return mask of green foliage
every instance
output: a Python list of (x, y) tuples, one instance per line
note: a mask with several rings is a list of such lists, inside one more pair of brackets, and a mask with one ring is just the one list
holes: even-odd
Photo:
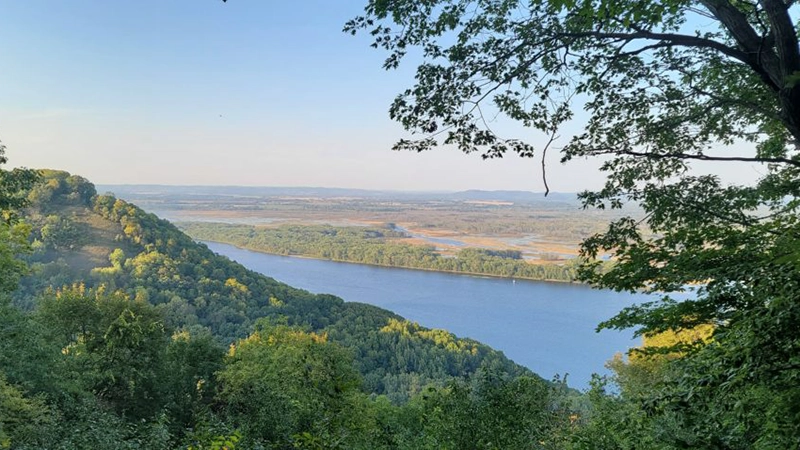
[[(574, 426), (569, 435), (569, 444), (565, 447), (576, 450), (647, 449), (662, 449), (675, 448), (657, 440), (659, 433), (667, 430), (655, 430), (653, 422), (647, 412), (635, 398), (622, 397), (609, 391), (609, 380), (604, 378), (596, 377), (591, 381), (591, 387), (587, 394), (591, 407), (588, 413), (582, 416), (576, 416)], [(673, 432), (681, 430), (672, 427)]]
[(45, 218), (44, 224), (41, 228), (39, 234), (41, 235), (42, 243), (48, 248), (58, 250), (75, 248), (82, 245), (87, 231), (81, 228), (74, 220), (68, 217), (54, 215), (50, 215)]
[(8, 448), (20, 446), (32, 442), (36, 442), (36, 432), (53, 421), (52, 413), (44, 401), (40, 398), (28, 398), (18, 389), (8, 383), (0, 372), (0, 448)]
[[(584, 132), (573, 138), (564, 149), (565, 158), (612, 154), (603, 168), (611, 174), (610, 187), (620, 193), (634, 187), (637, 180), (666, 179), (683, 171), (685, 160), (714, 158), (704, 153), (715, 143), (729, 144), (738, 139), (759, 143), (758, 153), (742, 160), (796, 165), (788, 141), (798, 139), (795, 73), (800, 69), (800, 52), (789, 11), (779, 3), (758, 5), (724, 2), (707, 5), (689, 2), (636, 2), (537, 0), (531, 2), (438, 0), (426, 2), (373, 0), (366, 3), (365, 14), (346, 23), (344, 31), (369, 33), (375, 47), (388, 51), (384, 68), (395, 69), (412, 49), (421, 51), (422, 61), (416, 68), (416, 85), (399, 94), (390, 108), (391, 117), (422, 138), (400, 141), (395, 148), (422, 150), (449, 143), (466, 152), (480, 152), (484, 158), (499, 157), (510, 151), (530, 158), (535, 147), (521, 140), (500, 138), (482, 119), (498, 113), (544, 134), (543, 143), (573, 117), (573, 99), (579, 95), (588, 117)], [(759, 51), (763, 58), (752, 60), (751, 51)], [(695, 30), (703, 19), (710, 23)], [(762, 45), (769, 35), (774, 39)]]
[(64, 171), (50, 170), (42, 170), (38, 172), (42, 178), (29, 190), (25, 200), (33, 206), (47, 210), (58, 206), (71, 205), (81, 205), (86, 206), (90, 205), (93, 198), (97, 193), (94, 185), (84, 178)]
[(8, 382), (30, 393), (37, 394), (45, 393), (52, 394), (64, 388), (60, 383), (58, 377), (59, 369), (58, 364), (60, 348), (47, 337), (46, 330), (12, 305), (0, 305), (0, 367), (0, 371)]
[(39, 428), (36, 434), (36, 443), (26, 446), (20, 446), (19, 449), (30, 450), (49, 448), (63, 450), (80, 450), (90, 448), (102, 448), (126, 450), (136, 450), (144, 448), (156, 448), (163, 449), (170, 448), (169, 437), (162, 419), (147, 421), (127, 421), (107, 409), (102, 403), (90, 398), (81, 398), (68, 403), (62, 403), (60, 407), (62, 415), (58, 423), (53, 426)]
[(348, 425), (356, 419), (350, 415), (356, 410), (352, 398), (359, 393), (360, 380), (349, 356), (339, 346), (327, 342), (325, 336), (301, 331), (283, 326), (272, 326), (263, 322), (252, 335), (231, 347), (225, 369), (218, 375), (223, 387), (219, 397), (229, 412), (230, 421), (254, 442), (259, 442), (278, 447), (288, 447), (296, 438), (308, 442), (310, 437), (324, 438), (328, 442), (343, 441), (348, 438)]
[(443, 330), (429, 330), (395, 316), (388, 318), (378, 309), (367, 305), (351, 304), (336, 323), (326, 329), (331, 340), (354, 350), (357, 366), (364, 377), (365, 391), (384, 394), (394, 402), (403, 403), (430, 385), (442, 386), (444, 381), (471, 376), (482, 367), (493, 367), (511, 376), (533, 375), (528, 370), (508, 363), (504, 356), (484, 345), (469, 339), (460, 339)]
[(31, 250), (28, 241), (28, 236), (30, 232), (30, 227), (24, 224), (14, 224), (0, 223), (0, 271), (3, 275), (0, 278), (0, 306), (6, 301), (9, 294), (17, 288), (21, 276), (27, 272), (28, 266), (20, 257)]
[[(16, 221), (19, 209), (27, 205), (26, 192), (39, 180), (39, 174), (35, 171), (23, 168), (16, 168), (9, 171), (0, 169), (0, 219), (7, 224), (11, 224)], [(6, 147), (0, 142), (0, 166), (7, 163), (8, 160), (5, 154)]]
[(159, 369), (163, 363), (167, 343), (163, 324), (160, 317), (152, 306), (143, 302), (130, 300), (122, 294), (107, 295), (100, 291), (88, 291), (82, 286), (75, 286), (44, 296), (37, 311), (37, 318), (46, 325), (67, 358), (67, 365), (77, 371), (85, 371), (92, 375), (85, 379), (87, 389), (122, 415), (138, 418), (150, 418), (163, 407)]
[[(17, 210), (26, 205), (25, 192), (38, 180), (38, 175), (33, 171), (26, 169), (14, 169), (10, 171), (0, 169), (0, 275), (0, 308), (6, 303), (8, 294), (16, 289), (20, 277), (26, 272), (27, 266), (19, 257), (31, 250), (26, 238), (30, 232), (30, 228), (18, 222)], [(0, 166), (6, 163), (5, 151), (6, 147), (0, 142)]]
[[(443, 143), (492, 158), (511, 152), (533, 157), (533, 144), (497, 137), (482, 119), (484, 112), (503, 115), (543, 134), (542, 157), (563, 125), (573, 119), (573, 100), (579, 99), (587, 117), (582, 130), (563, 146), (562, 160), (601, 155), (607, 179), (602, 190), (580, 194), (585, 207), (620, 208), (627, 202), (637, 203), (647, 215), (641, 220), (626, 216), (612, 222), (607, 230), (584, 241), (581, 252), (586, 259), (578, 276), (598, 287), (655, 293), (661, 299), (625, 309), (601, 328), (636, 328), (639, 334), (686, 330), (706, 323), (715, 329), (711, 340), (690, 345), (682, 357), (664, 362), (663, 370), (618, 377), (622, 393), (619, 398), (597, 395), (600, 413), (595, 434), (581, 447), (680, 448), (792, 448), (799, 443), (797, 390), (800, 317), (797, 306), (800, 169), (800, 54), (794, 8), (782, 2), (663, 2), (534, 0), (530, 1), (369, 1), (364, 15), (347, 23), (346, 32), (369, 31), (375, 46), (390, 52), (384, 66), (393, 69), (412, 48), (423, 52), (414, 87), (398, 95), (390, 110), (391, 116), (422, 139), (400, 141), (395, 148), (421, 151)], [(719, 177), (692, 173), (692, 160), (760, 164), (761, 179), (749, 185), (725, 184)], [(615, 265), (603, 270), (594, 258), (609, 251), (615, 255)], [(689, 290), (691, 298), (679, 301), (668, 294)]]
[(299, 255), (331, 260), (396, 267), (541, 280), (573, 281), (575, 273), (574, 266), (570, 264), (530, 264), (522, 260), (520, 251), (463, 248), (453, 257), (442, 256), (433, 246), (406, 244), (401, 241), (408, 235), (389, 228), (380, 228), (286, 225), (275, 228), (270, 228), (202, 222), (181, 224), (181, 229), (196, 239), (222, 242), (258, 251), (283, 255)]
[(187, 450), (235, 450), (237, 444), (241, 438), (241, 434), (237, 431), (229, 435), (219, 435), (208, 438), (208, 442), (206, 444), (190, 445)]
[[(72, 291), (66, 305), (52, 305), (48, 310), (34, 317), (7, 305), (0, 308), (0, 381), (0, 429), (5, 443), (16, 449), (52, 448), (57, 449), (108, 448), (164, 448), (168, 439), (165, 427), (151, 415), (146, 416), (148, 421), (127, 422), (108, 407), (115, 407), (132, 419), (133, 412), (143, 410), (142, 405), (154, 402), (147, 390), (138, 387), (115, 397), (107, 388), (113, 385), (112, 377), (125, 377), (119, 381), (141, 381), (142, 364), (132, 359), (114, 361), (124, 353), (120, 346), (121, 336), (98, 337), (89, 335), (100, 330), (99, 322), (109, 319), (91, 309), (95, 297), (79, 297)], [(143, 362), (155, 363), (146, 355), (151, 352), (149, 342), (139, 346), (132, 346), (132, 350), (143, 353)], [(116, 345), (99, 346), (97, 340), (117, 341)], [(75, 344), (79, 336), (88, 342)], [(73, 331), (71, 344), (68, 336), (70, 327)], [(121, 406), (111, 402), (125, 402)], [(75, 315), (87, 313), (86, 317)]]
[(219, 388), (216, 375), (223, 368), (224, 348), (218, 344), (208, 330), (195, 328), (190, 330), (184, 330), (173, 334), (164, 357), (164, 366), (158, 381), (166, 399), (164, 407), (170, 420), (169, 425), (172, 436), (179, 438), (188, 430), (192, 428), (199, 417), (206, 417), (214, 402), (214, 398)]
[(386, 448), (413, 449), (477, 449), (534, 448), (538, 449), (561, 448), (562, 436), (569, 423), (569, 408), (564, 401), (565, 397), (558, 384), (549, 384), (538, 378), (521, 377), (512, 379), (502, 377), (490, 370), (483, 372), (470, 382), (456, 381), (443, 388), (428, 388), (403, 408), (394, 408), (378, 403), (379, 409), (377, 417), (378, 429), (384, 431), (377, 441), (387, 443)]

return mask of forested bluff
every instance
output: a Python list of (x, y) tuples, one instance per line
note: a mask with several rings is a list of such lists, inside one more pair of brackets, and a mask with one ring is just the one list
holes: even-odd
[[(576, 450), (634, 448), (663, 449), (692, 448), (691, 443), (718, 442), (717, 446), (700, 445), (696, 448), (791, 448), (798, 424), (793, 419), (794, 389), (777, 398), (762, 385), (736, 385), (714, 397), (660, 397), (681, 390), (686, 365), (699, 363), (683, 356), (698, 342), (714, 342), (712, 325), (646, 335), (641, 351), (611, 359), (612, 377), (596, 377), (586, 393), (575, 392), (561, 380), (546, 381), (484, 345), (441, 330), (429, 330), (383, 309), (295, 289), (215, 254), (167, 222), (111, 195), (98, 195), (93, 185), (77, 175), (41, 170), (35, 185), (8, 182), (15, 174), (1, 171), (0, 192), (0, 333), (0, 448), (21, 449), (558, 449)], [(718, 431), (705, 431), (715, 423)]]
[(541, 442), (563, 438), (576, 411), (584, 407), (577, 393), (558, 382), (548, 382), (477, 341), (457, 338), (447, 331), (427, 329), (380, 308), (296, 289), (251, 271), (207, 249), (165, 221), (111, 195), (98, 195), (89, 181), (62, 171), (42, 171), (43, 178), (25, 194), (29, 206), (2, 228), (3, 268), (7, 273), (0, 316), (0, 448), (234, 448), (439, 448), (447, 441), (456, 449), (483, 440), (507, 448), (523, 448), (534, 430)]

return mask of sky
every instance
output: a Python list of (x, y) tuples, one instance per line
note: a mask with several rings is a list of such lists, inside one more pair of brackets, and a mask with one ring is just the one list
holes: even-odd
[[(366, 0), (306, 0), (294, 2), (259, 0), (192, 0), (82, 1), (0, 1), (0, 139), (6, 146), (10, 165), (68, 170), (99, 184), (309, 186), (405, 190), (504, 189), (542, 191), (540, 159), (524, 159), (514, 156), (488, 161), (447, 147), (421, 154), (391, 151), (392, 144), (407, 134), (388, 117), (388, 109), (393, 97), (414, 82), (411, 63), (389, 73), (381, 68), (385, 54), (369, 47), (369, 36), (351, 36), (340, 31), (346, 21), (362, 12)], [(556, 151), (547, 160), (548, 181), (552, 191), (569, 192), (598, 188), (603, 180), (598, 161), (575, 161), (562, 166)], [(747, 180), (758, 175), (760, 168), (741, 164), (732, 178)], [(545, 141), (537, 133), (520, 128), (517, 137), (539, 145)]]

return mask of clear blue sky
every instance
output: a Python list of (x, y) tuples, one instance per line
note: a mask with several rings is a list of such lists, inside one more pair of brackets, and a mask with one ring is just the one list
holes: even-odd
[[(380, 69), (384, 54), (369, 47), (367, 36), (353, 37), (340, 32), (345, 21), (361, 12), (364, 0), (309, 0), (293, 2), (261, 0), (211, 0), (63, 1), (27, 0), (0, 3), (0, 133), (12, 165), (57, 168), (83, 175), (97, 183), (316, 186), (419, 190), (499, 189), (542, 190), (539, 161), (514, 157), (489, 162), (448, 149), (422, 154), (392, 152), (389, 147), (405, 133), (389, 119), (387, 109), (394, 96), (413, 81), (412, 65), (390, 73)], [(577, 162), (562, 167), (554, 153), (548, 168), (551, 190), (570, 191), (598, 187), (602, 179), (594, 162)], [(539, 136), (523, 129), (520, 134), (535, 143)]]

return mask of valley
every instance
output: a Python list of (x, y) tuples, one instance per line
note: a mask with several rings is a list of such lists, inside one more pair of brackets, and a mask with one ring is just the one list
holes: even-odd
[[(529, 264), (562, 264), (577, 256), (580, 242), (592, 234), (601, 232), (610, 221), (623, 215), (641, 216), (640, 212), (630, 207), (622, 210), (583, 210), (575, 194), (551, 194), (546, 197), (540, 193), (514, 191), (412, 192), (311, 188), (208, 187), (100, 185), (100, 192), (109, 191), (173, 222), (220, 223), (255, 226), (261, 228), (275, 228), (285, 225), (296, 225), (344, 227), (387, 227), (406, 232), (401, 241), (407, 245), (432, 246), (443, 256), (452, 256), (465, 247), (520, 252), (522, 259)], [(242, 242), (225, 241), (238, 245)], [(201, 238), (210, 239), (205, 233)]]

